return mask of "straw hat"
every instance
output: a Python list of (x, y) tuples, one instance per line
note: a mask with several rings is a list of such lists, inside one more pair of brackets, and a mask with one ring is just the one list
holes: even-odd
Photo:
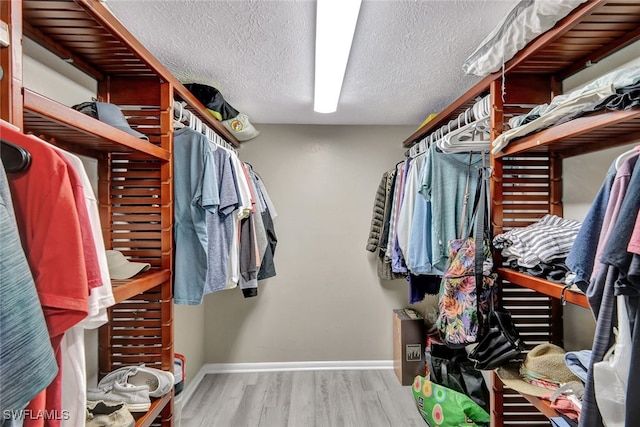
[(497, 375), (501, 379), (505, 386), (521, 393), (539, 397), (546, 395), (555, 390), (555, 389), (532, 384), (526, 381), (521, 374), (521, 368), (536, 374), (536, 376), (545, 378), (549, 382), (557, 383), (560, 385), (572, 381), (581, 381), (571, 371), (567, 366), (564, 359), (565, 350), (551, 343), (543, 343), (533, 348), (527, 355), (522, 365), (505, 365), (497, 369)]

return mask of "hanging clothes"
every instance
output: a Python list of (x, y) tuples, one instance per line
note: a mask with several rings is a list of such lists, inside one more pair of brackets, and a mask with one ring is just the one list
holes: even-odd
[(239, 202), (238, 209), (234, 212), (235, 220), (233, 223), (234, 229), (234, 236), (230, 250), (230, 262), (229, 273), (227, 279), (227, 284), (225, 289), (231, 289), (237, 287), (240, 281), (240, 254), (241, 248), (240, 244), (241, 234), (241, 221), (249, 216), (253, 206), (251, 197), (251, 193), (242, 164), (237, 156), (232, 156), (232, 165), (234, 169), (234, 175), (236, 178), (236, 187), (238, 192)]
[[(277, 240), (269, 207), (275, 209), (263, 183), (257, 177), (251, 166), (240, 161), (235, 152), (212, 142), (207, 136), (189, 127), (183, 127), (174, 132), (174, 231), (175, 253), (174, 280), (174, 300), (176, 304), (199, 305), (205, 295), (240, 286), (245, 297), (257, 296), (259, 279), (275, 276), (273, 257)], [(265, 259), (268, 263), (263, 274), (259, 274)]]
[[(413, 275), (442, 275), (441, 271), (434, 268), (432, 264), (432, 208), (430, 199), (425, 198), (418, 187), (415, 197), (415, 203), (409, 245), (408, 267)], [(429, 151), (419, 157), (422, 159), (418, 177), (421, 177), (424, 169), (428, 163)], [(432, 292), (437, 294), (438, 289), (431, 289)]]
[(369, 236), (366, 246), (366, 250), (370, 252), (376, 252), (380, 244), (384, 218), (387, 178), (390, 172), (384, 172), (376, 192), (371, 220)]
[(404, 170), (406, 166), (406, 161), (399, 163), (396, 167), (396, 172), (394, 184), (392, 205), (389, 219), (388, 240), (385, 252), (385, 261), (392, 263), (392, 272), (393, 270), (393, 251), (395, 250), (396, 234), (397, 229), (396, 227), (399, 203), (403, 186), (404, 174)]
[(419, 157), (415, 159), (411, 159), (406, 176), (403, 192), (403, 195), (397, 225), (397, 241), (405, 266), (405, 271), (407, 271), (410, 257), (410, 237), (412, 233), (413, 219), (416, 201), (418, 195), (419, 181), (419, 176), (424, 158)]
[(230, 253), (234, 234), (234, 228), (233, 223), (235, 219), (233, 214), (239, 207), (239, 198), (235, 182), (235, 177), (230, 153), (220, 147), (214, 149), (214, 162), (216, 166), (219, 199), (220, 201), (215, 212), (206, 211), (207, 249), (207, 273), (204, 294), (226, 289)]
[[(383, 279), (407, 278), (409, 283), (409, 303), (421, 302), (427, 294), (437, 294), (442, 273), (448, 261), (447, 243), (457, 237), (457, 227), (460, 223), (466, 194), (475, 195), (478, 169), (482, 161), (481, 155), (467, 152), (445, 153), (438, 150), (436, 144), (431, 144), (427, 150), (397, 164), (395, 168), (384, 173), (376, 191), (369, 234), (366, 249), (372, 252), (378, 251), (380, 256), (377, 260), (378, 276)], [(468, 220), (472, 214), (469, 209), (465, 214)]]
[(401, 212), (404, 201), (404, 198), (409, 170), (413, 161), (413, 158), (407, 158), (402, 167), (402, 174), (397, 189), (397, 197), (395, 197), (395, 203), (393, 229), (393, 233), (391, 239), (391, 260), (392, 272), (406, 275), (408, 271), (404, 257), (400, 247), (399, 237), (400, 223), (404, 220), (401, 216)]
[(598, 192), (579, 230), (571, 250), (566, 259), (566, 264), (575, 275), (574, 283), (582, 292), (586, 292), (592, 274), (595, 261), (595, 254), (593, 251), (598, 245), (602, 228), (613, 183), (615, 179), (617, 170), (613, 163), (607, 173), (605, 179)]
[[(592, 244), (586, 249), (578, 239), (566, 260), (570, 268), (579, 270), (578, 279), (583, 282), (589, 269), (593, 269), (585, 291), (596, 320), (596, 327), (591, 354), (591, 358), (588, 368), (579, 427), (598, 427), (604, 425), (596, 403), (593, 364), (601, 361), (613, 342), (613, 328), (615, 324), (615, 314), (616, 296), (625, 295), (628, 301), (631, 320), (634, 325), (638, 304), (638, 283), (633, 283), (628, 273), (633, 271), (633, 255), (627, 251), (640, 207), (640, 164), (636, 155), (628, 158), (616, 169), (614, 164), (609, 170), (607, 177), (596, 198), (577, 237)], [(638, 395), (639, 387), (631, 385), (632, 381), (628, 383), (626, 407), (626, 425), (632, 425), (640, 414)], [(632, 360), (640, 360), (640, 353), (635, 346), (625, 351), (631, 351)], [(639, 374), (632, 361), (629, 378), (633, 378), (634, 373)], [(638, 328), (633, 328), (633, 334), (638, 333)], [(614, 170), (616, 175), (611, 178)]]
[(62, 427), (75, 427), (76, 421), (86, 416), (86, 399), (87, 377), (85, 357), (85, 329), (95, 329), (108, 322), (107, 308), (115, 304), (102, 233), (97, 200), (82, 160), (73, 154), (54, 146), (51, 147), (63, 157), (78, 175), (84, 199), (76, 201), (78, 205), (84, 203), (88, 216), (100, 271), (100, 285), (92, 288), (88, 297), (88, 316), (79, 323), (66, 331), (61, 343), (62, 363), (62, 406), (68, 415), (61, 420)]
[(259, 281), (273, 277), (276, 275), (274, 260), (275, 251), (277, 244), (277, 237), (276, 235), (272, 216), (268, 207), (267, 207), (262, 215), (263, 222), (266, 232), (268, 245), (267, 245), (257, 277)]
[[(389, 240), (389, 235), (390, 221), (394, 197), (395, 181), (397, 171), (395, 167), (384, 173), (376, 194), (376, 199), (374, 202), (374, 209), (372, 216), (369, 238), (366, 248), (368, 251), (376, 253), (376, 258), (377, 274), (379, 278), (386, 280), (390, 280), (404, 277), (404, 275), (393, 273), (391, 267), (391, 262), (385, 258)], [(382, 216), (380, 220), (380, 229), (378, 230), (376, 225), (380, 214), (376, 211), (381, 203), (382, 205)], [(382, 203), (378, 199), (381, 195), (383, 199)]]
[(58, 374), (58, 368), (48, 332), (44, 314), (38, 296), (38, 291), (21, 244), (5, 169), (0, 159), (0, 242), (0, 258), (2, 262), (0, 266), (0, 311), (2, 315), (0, 319), (0, 382), (0, 400), (3, 410), (16, 411), (24, 409), (30, 401), (50, 384)]
[[(9, 182), (21, 239), (36, 286), (58, 366), (62, 364), (60, 345), (64, 333), (88, 315), (89, 277), (86, 273), (97, 273), (97, 277), (91, 277), (91, 284), (96, 285), (100, 280), (99, 267), (87, 267), (84, 252), (90, 250), (90, 246), (83, 242), (83, 230), (90, 230), (90, 226), (81, 225), (70, 171), (67, 164), (50, 145), (33, 137), (20, 138), (19, 145), (31, 152), (32, 166), (25, 172), (9, 176)], [(46, 390), (31, 401), (27, 408), (35, 412), (46, 410), (62, 412), (61, 395), (62, 373), (60, 368), (58, 374)], [(39, 425), (41, 420), (25, 420), (25, 426)], [(52, 426), (60, 425), (60, 419), (49, 421)]]
[(265, 244), (264, 249), (260, 249), (262, 254), (260, 268), (258, 274), (258, 281), (273, 277), (276, 275), (274, 260), (275, 251), (277, 244), (277, 238), (273, 221), (275, 217), (272, 213), (270, 206), (275, 210), (272, 202), (269, 197), (266, 187), (259, 175), (250, 167), (253, 180), (260, 198), (262, 207), (261, 218), (265, 234)]
[[(448, 242), (456, 238), (463, 210), (467, 177), (470, 173), (468, 193), (475, 196), (477, 184), (477, 171), (482, 162), (481, 154), (457, 153), (444, 153), (437, 150), (434, 143), (429, 148), (430, 152), (420, 178), (420, 193), (431, 203), (432, 213), (432, 265), (443, 272), (446, 267), (448, 256)], [(468, 209), (466, 215), (466, 223), (470, 223), (472, 212)]]
[(420, 191), (420, 179), (427, 164), (430, 150), (415, 158), (420, 166), (418, 171), (418, 186), (416, 190), (412, 223), (409, 242), (408, 267), (410, 272), (409, 279), (409, 288), (410, 302), (422, 301), (426, 295), (438, 295), (442, 272), (433, 266), (432, 261), (433, 256), (432, 251), (432, 208), (431, 201), (425, 198)]
[(207, 274), (207, 251), (208, 247), (206, 217), (206, 212), (215, 213), (220, 202), (218, 190), (218, 185), (212, 147), (205, 135), (186, 127), (174, 131), (174, 241), (175, 245), (174, 274), (174, 300), (176, 304), (196, 305), (202, 302)]

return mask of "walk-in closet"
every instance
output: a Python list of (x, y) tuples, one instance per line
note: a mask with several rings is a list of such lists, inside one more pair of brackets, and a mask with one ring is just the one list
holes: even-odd
[(632, 427), (639, 415), (637, 353), (640, 234), (640, 54), (640, 1), (632, 0), (405, 0), (213, 1), (163, 0), (0, 0), (0, 418), (1, 427), (294, 427), (519, 426)]

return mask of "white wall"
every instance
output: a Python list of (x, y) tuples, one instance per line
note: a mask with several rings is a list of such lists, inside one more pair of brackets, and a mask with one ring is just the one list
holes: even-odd
[(193, 306), (186, 306), (174, 305), (174, 351), (185, 356), (186, 363), (185, 384), (192, 380), (201, 367), (206, 363), (205, 352), (206, 333), (205, 332), (205, 305)]
[(317, 361), (392, 360), (392, 309), (408, 306), (408, 286), (405, 280), (382, 281), (377, 278), (374, 255), (365, 250), (376, 191), (383, 173), (405, 157), (400, 142), (416, 129), (403, 126), (334, 126), (256, 125), (261, 132), (259, 137), (242, 145), (240, 157), (254, 166), (265, 182), (279, 214), (275, 224), (278, 241), (275, 258), (277, 277), (260, 282), (258, 298), (244, 299), (239, 288), (206, 296), (206, 354), (208, 363)]
[(28, 38), (23, 38), (24, 55), (23, 64), (23, 76), (24, 86), (34, 91), (65, 105), (71, 106), (82, 102), (89, 101), (97, 95), (97, 82), (92, 78), (70, 64), (66, 63), (50, 52)]

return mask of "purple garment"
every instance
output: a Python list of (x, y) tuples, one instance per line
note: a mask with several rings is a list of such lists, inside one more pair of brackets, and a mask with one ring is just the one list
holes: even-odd
[(615, 266), (626, 276), (631, 260), (631, 254), (626, 250), (633, 230), (640, 206), (640, 163), (635, 161), (639, 156), (635, 156), (626, 160), (623, 164), (624, 165), (631, 161), (634, 166), (633, 171), (627, 183), (617, 218), (611, 228), (610, 235), (616, 237), (607, 240), (601, 256), (601, 261), (603, 264)]
[[(401, 273), (403, 274), (408, 272), (405, 261), (399, 246), (397, 232), (394, 233), (393, 244), (391, 248), (392, 264), (392, 272), (397, 273)], [(401, 186), (398, 190), (399, 203), (397, 205), (396, 216), (396, 220), (394, 225), (397, 230), (397, 224), (401, 206), (404, 200), (404, 191), (406, 187), (406, 181), (410, 164), (413, 159), (409, 157), (406, 159), (403, 172), (403, 178), (401, 182)]]
[(409, 288), (409, 303), (412, 304), (423, 301), (426, 295), (438, 295), (441, 280), (441, 276), (429, 275), (415, 275), (411, 274), (408, 276)]
[[(612, 187), (603, 222), (599, 240), (595, 256), (595, 262), (592, 275), (592, 280), (597, 274), (602, 265), (601, 257), (605, 247), (608, 243), (614, 227), (618, 220), (621, 207), (627, 191), (638, 156), (637, 154), (626, 159), (619, 167), (616, 173)], [(636, 220), (634, 215), (633, 220)]]

